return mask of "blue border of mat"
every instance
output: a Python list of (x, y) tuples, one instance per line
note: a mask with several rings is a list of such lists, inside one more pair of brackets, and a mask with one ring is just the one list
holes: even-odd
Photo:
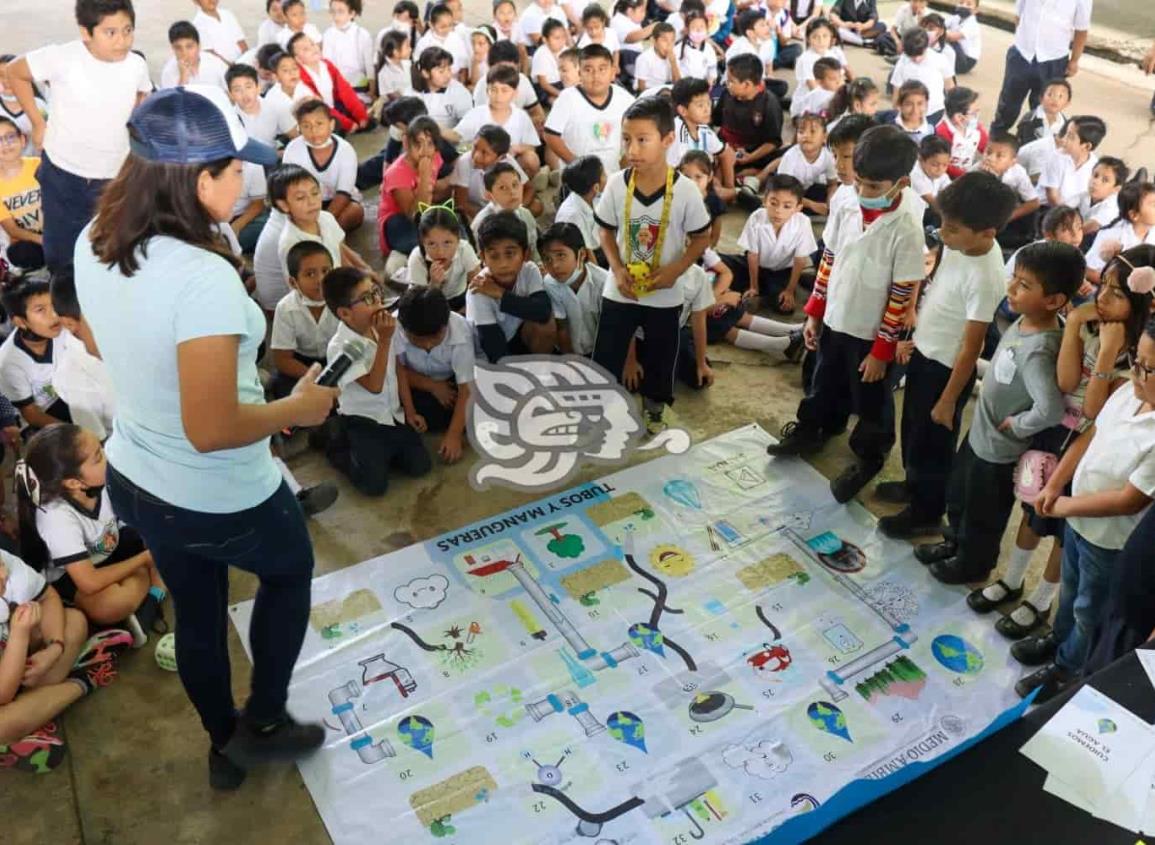
[(925, 762), (917, 761), (884, 778), (876, 780), (860, 779), (847, 784), (826, 802), (816, 809), (790, 819), (769, 834), (751, 841), (751, 845), (794, 845), (805, 842), (843, 818), (936, 768), (1019, 719), (1035, 698), (1033, 694), (1026, 699), (997, 716), (983, 731), (951, 749), (933, 761)]

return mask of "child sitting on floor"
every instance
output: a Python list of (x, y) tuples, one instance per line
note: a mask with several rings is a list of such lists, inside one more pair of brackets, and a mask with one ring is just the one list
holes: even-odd
[(466, 299), (466, 317), (476, 332), (478, 350), (492, 364), (508, 355), (549, 353), (555, 345), (556, 331), (549, 298), (545, 291), (540, 271), (530, 260), (530, 244), (525, 223), (513, 212), (502, 210), (489, 215), (479, 228), (477, 234), (484, 269), (471, 279)]
[(329, 344), (327, 358), (336, 359), (351, 340), (365, 345), (367, 351), (341, 377), (338, 410), (341, 419), (340, 432), (327, 446), (327, 458), (365, 496), (381, 496), (388, 490), (390, 472), (396, 468), (409, 477), (419, 477), (430, 472), (431, 462), (420, 434), (406, 423), (399, 395), (397, 370), (392, 344), (396, 322), (384, 306), (384, 292), (368, 275), (354, 268), (337, 268), (325, 276), (322, 286), (327, 307), (340, 319), (340, 326)]
[(450, 204), (427, 207), (421, 214), (418, 224), (418, 247), (408, 255), (408, 281), (411, 286), (426, 286), (438, 289), (447, 300), (451, 309), (456, 312), (464, 312), (468, 285), (481, 269), (480, 260), (469, 241), (462, 236), (461, 221)]
[(951, 144), (951, 160), (947, 172), (951, 179), (956, 179), (976, 165), (985, 151), (989, 136), (979, 119), (978, 92), (968, 88), (959, 86), (951, 89), (945, 96), (945, 115), (936, 127), (936, 133)]
[(322, 57), (320, 46), (307, 35), (300, 32), (288, 41), (288, 52), (298, 63), (301, 82), (329, 107), (332, 116), (344, 134), (367, 129), (371, 122), (365, 106), (353, 88), (332, 62)]
[(568, 164), (562, 174), (562, 183), (568, 192), (565, 198), (558, 207), (555, 216), (555, 223), (573, 223), (582, 234), (585, 248), (596, 262), (600, 264), (597, 255), (601, 253), (593, 207), (596, 197), (605, 187), (607, 175), (601, 160), (595, 156), (583, 156)]
[(486, 203), (484, 177), (485, 171), (500, 161), (514, 166), (523, 184), (523, 203), (528, 193), (530, 210), (534, 201), (533, 189), (520, 166), (510, 153), (511, 143), (509, 134), (501, 126), (485, 125), (480, 128), (468, 154), (460, 156), (455, 163), (450, 181), (453, 187), (453, 209), (472, 220)]
[(361, 193), (356, 186), (358, 162), (356, 151), (348, 141), (334, 134), (335, 124), (330, 111), (323, 101), (315, 98), (300, 102), (294, 112), (300, 134), (286, 146), (282, 161), (286, 164), (297, 164), (314, 175), (321, 187), (323, 208), (332, 214), (346, 234), (355, 231), (365, 219)]
[(837, 179), (834, 157), (826, 145), (827, 134), (825, 120), (820, 114), (804, 114), (797, 122), (795, 144), (777, 162), (770, 165), (779, 175), (795, 177), (801, 184), (804, 192), (802, 200), (802, 209), (805, 214), (824, 216), (828, 213), (828, 198)]
[(527, 232), (527, 237), (532, 259), (536, 261), (538, 257), (536, 253), (537, 229), (536, 221), (532, 212), (523, 205), (523, 186), (518, 172), (513, 164), (498, 162), (489, 168), (484, 174), (485, 195), (488, 202), (477, 214), (470, 225), (476, 237), (480, 238), (480, 229), (487, 218), (502, 211), (511, 212), (521, 221)]
[(339, 320), (325, 305), (321, 282), (334, 266), (332, 257), (325, 245), (315, 241), (301, 241), (290, 248), (286, 258), (289, 292), (278, 302), (274, 314), (269, 345), (276, 372), (270, 391), (276, 399), (288, 396), (297, 382), (313, 364), (325, 365), (328, 345), (337, 330)]
[(1084, 217), (1084, 236), (1094, 236), (1101, 228), (1112, 225), (1119, 217), (1119, 194), (1129, 175), (1129, 168), (1121, 159), (1109, 156), (1102, 156), (1093, 170), (1087, 199), (1080, 211)]
[(393, 343), (401, 403), (407, 424), (418, 432), (445, 432), (437, 453), (446, 464), (456, 462), (462, 455), (467, 412), (475, 364), (474, 339), (470, 325), (463, 316), (450, 310), (449, 304), (441, 291), (432, 287), (412, 287), (403, 294), (397, 305), (397, 318), (401, 331), (395, 333)]
[(15, 328), (0, 347), (0, 392), (19, 410), (25, 424), (34, 429), (43, 428), (55, 422), (72, 422), (69, 407), (57, 394), (52, 383), (59, 360), (58, 350), (62, 324), (52, 307), (49, 284), (32, 276), (19, 277), (9, 276), (0, 290), (0, 301)]
[(557, 328), (558, 349), (564, 354), (592, 355), (600, 317), (603, 291), (609, 274), (591, 261), (592, 255), (578, 226), (565, 222), (556, 222), (541, 234), (538, 244), (546, 274), (544, 278), (545, 289), (551, 301)]

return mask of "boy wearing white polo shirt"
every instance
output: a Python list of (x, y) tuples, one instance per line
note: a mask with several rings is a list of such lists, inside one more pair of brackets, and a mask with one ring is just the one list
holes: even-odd
[(191, 23), (197, 29), (203, 49), (214, 54), (227, 64), (232, 64), (249, 49), (244, 32), (234, 14), (227, 10), (220, 8), (219, 0), (193, 0), (199, 8)]
[(228, 86), (224, 78), (229, 66), (216, 55), (207, 51), (202, 51), (197, 30), (189, 21), (178, 21), (169, 28), (168, 36), (173, 55), (166, 63), (161, 72), (159, 88), (163, 89), (194, 84), (216, 86), (226, 91)]
[(235, 64), (227, 70), (225, 77), (230, 99), (234, 105), (239, 119), (251, 138), (271, 146), (276, 146), (278, 136), (296, 135), (297, 125), (287, 99), (277, 100), (261, 96), (258, 72), (249, 65)]
[(345, 232), (355, 231), (364, 220), (362, 196), (356, 185), (358, 166), (357, 154), (349, 142), (334, 133), (335, 123), (329, 108), (322, 100), (314, 98), (301, 102), (294, 111), (300, 135), (286, 145), (282, 163), (299, 165), (314, 175), (321, 187), (323, 208), (335, 218)]
[(1037, 183), (1040, 201), (1045, 205), (1054, 206), (1065, 205), (1079, 209), (1088, 196), (1092, 173), (1099, 160), (1094, 151), (1105, 137), (1107, 129), (1103, 120), (1096, 116), (1082, 115), (1071, 118), (1059, 142), (1059, 152), (1047, 161)]
[(1014, 192), (994, 174), (975, 172), (964, 174), (939, 194), (944, 249), (941, 261), (922, 303), (914, 336), (914, 349), (907, 372), (901, 427), (905, 481), (880, 484), (876, 492), (882, 499), (909, 503), (902, 512), (880, 519), (879, 528), (890, 537), (904, 538), (938, 531), (946, 506), (946, 490), (962, 416), (975, 382), (976, 364), (985, 342), (988, 327), (1005, 293), (1002, 253), (995, 236), (1009, 218), (1017, 202)]
[(941, 64), (931, 54), (928, 35), (925, 29), (919, 28), (906, 34), (903, 39), (903, 54), (899, 59), (890, 78), (890, 83), (896, 90), (909, 81), (920, 81), (928, 90), (927, 121), (936, 126), (945, 108), (945, 92), (948, 86)]
[(397, 317), (401, 330), (394, 335), (393, 353), (396, 357), (400, 398), (407, 423), (419, 432), (445, 432), (438, 453), (447, 464), (457, 461), (462, 455), (467, 410), (474, 374), (475, 358), (473, 332), (464, 317), (451, 311), (444, 294), (438, 289), (430, 287), (411, 287), (402, 296), (397, 305)]
[(558, 346), (562, 353), (590, 356), (593, 352), (600, 316), (603, 292), (608, 276), (607, 272), (592, 262), (581, 230), (574, 223), (560, 222), (552, 225), (543, 232), (538, 241), (539, 251), (546, 271), (544, 286), (553, 306), (553, 312), (557, 326)]
[(679, 334), (679, 319), (684, 301), (681, 277), (702, 255), (708, 245), (711, 220), (698, 185), (669, 166), (666, 157), (674, 139), (674, 113), (668, 100), (649, 96), (633, 103), (626, 112), (621, 128), (625, 157), (634, 165), (611, 176), (595, 210), (601, 241), (612, 275), (604, 290), (601, 320), (595, 343), (594, 360), (621, 380), (630, 344), (638, 327), (644, 327), (647, 342), (640, 355), (643, 374), (641, 386), (647, 431), (652, 435), (665, 429), (664, 408), (671, 403)]
[(885, 379), (916, 287), (924, 275), (924, 236), (920, 223), (903, 208), (915, 195), (903, 190), (917, 157), (917, 146), (904, 131), (894, 125), (876, 126), (863, 134), (855, 149), (853, 162), (865, 230), (861, 237), (842, 245), (826, 282), (820, 272), (805, 308), (808, 318), (803, 334), (808, 348), (819, 351), (811, 391), (799, 405), (797, 423), (788, 424), (780, 441), (766, 449), (773, 456), (809, 454), (820, 450), (829, 438), (843, 430), (852, 412), (859, 418), (849, 443), (857, 461), (830, 484), (836, 501), (848, 502), (877, 474), (895, 440), (893, 394)]
[[(62, 45), (47, 45), (7, 65), (7, 84), (32, 124), (31, 140), (44, 151), (37, 175), (42, 191), (43, 243), (46, 262), (50, 269), (71, 262), (76, 238), (92, 216), (95, 204), (108, 181), (116, 176), (129, 151), (128, 119), (137, 103), (152, 91), (147, 64), (132, 51), (135, 15), (131, 0), (111, 3), (81, 0), (76, 5), (76, 19), (82, 38)], [(33, 80), (49, 83), (52, 94), (52, 119), (48, 124), (37, 107)]]
[(744, 257), (726, 256), (723, 260), (736, 277), (730, 288), (741, 293), (754, 287), (760, 295), (769, 299), (770, 307), (778, 313), (789, 314), (794, 311), (796, 289), (802, 273), (810, 263), (810, 256), (818, 250), (810, 222), (802, 212), (804, 190), (801, 182), (791, 175), (773, 174), (768, 179), (765, 192), (764, 207), (754, 212), (747, 220), (736, 243), (745, 251)]
[(396, 358), (392, 344), (397, 323), (384, 306), (384, 291), (365, 273), (354, 268), (341, 267), (329, 272), (322, 282), (324, 298), (329, 310), (338, 316), (340, 324), (328, 347), (327, 357), (335, 360), (347, 343), (354, 340), (365, 346), (365, 354), (341, 377), (338, 410), (342, 425), (340, 434), (330, 439), (327, 449), (327, 458), (359, 491), (368, 496), (380, 496), (387, 492), (390, 472), (396, 468), (409, 477), (418, 477), (429, 473), (431, 462), (420, 434), (406, 423), (399, 396)]
[(592, 44), (581, 49), (580, 67), (581, 85), (563, 90), (551, 110), (544, 127), (544, 139), (549, 150), (565, 164), (582, 155), (596, 155), (601, 159), (608, 174), (620, 170), (623, 116), (635, 99), (613, 82), (613, 57), (604, 46)]
[(946, 41), (956, 49), (956, 71), (960, 74), (969, 73), (977, 64), (982, 54), (981, 27), (975, 14), (980, 0), (957, 0), (956, 13), (946, 19)]
[(339, 321), (323, 300), (322, 280), (333, 268), (332, 258), (325, 246), (317, 241), (302, 241), (292, 246), (287, 255), (289, 293), (277, 303), (272, 323), (270, 347), (276, 372), (271, 388), (274, 397), (281, 398), (290, 394), (297, 381), (316, 363), (326, 364), (328, 344), (338, 329)]

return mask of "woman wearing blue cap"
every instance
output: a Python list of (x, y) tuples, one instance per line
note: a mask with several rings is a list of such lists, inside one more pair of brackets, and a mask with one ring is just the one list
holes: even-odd
[[(94, 221), (80, 234), (75, 251), (76, 287), (83, 315), (91, 325), (119, 403), (113, 434), (107, 444), (109, 494), (117, 514), (143, 536), (172, 595), (177, 615), (177, 660), (181, 679), (210, 737), (209, 772), (213, 788), (236, 789), (253, 763), (300, 757), (322, 744), (323, 727), (295, 723), (285, 710), (289, 680), (304, 636), (309, 612), (313, 554), (303, 515), (271, 458), (269, 436), (289, 426), (315, 426), (327, 419), (337, 392), (315, 384), (316, 368), (303, 378), (290, 397), (266, 404), (255, 364), (266, 321), (258, 305), (247, 296), (231, 254), (217, 235), (216, 223), (227, 220), (242, 188), (242, 161), (276, 165), (274, 150), (249, 139), (222, 91), (193, 85), (158, 92), (142, 102), (129, 121), (131, 155), (103, 194)], [(241, 714), (236, 711), (231, 690), (227, 637), (228, 567), (249, 571), (261, 579), (249, 633), (253, 664), (251, 696)]]

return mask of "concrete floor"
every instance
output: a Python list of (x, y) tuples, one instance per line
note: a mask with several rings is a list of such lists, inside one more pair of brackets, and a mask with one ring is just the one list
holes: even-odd
[[(118, 845), (165, 843), (325, 843), (329, 839), (294, 768), (278, 767), (253, 772), (241, 791), (222, 796), (209, 791), (205, 769), (205, 737), (175, 675), (157, 669), (149, 648), (124, 658), (119, 682), (73, 708), (63, 719), (70, 750), (65, 765), (44, 777), (8, 775), (0, 788), (0, 817), (7, 821), (0, 840), (10, 845), (52, 842)], [(528, 496), (498, 491), (475, 497), (466, 482), (468, 458), (461, 465), (439, 468), (422, 481), (398, 480), (385, 500), (366, 500), (341, 482), (341, 500), (310, 525), (321, 575), (528, 501)], [(700, 440), (754, 421), (773, 432), (792, 417), (800, 395), (798, 368), (766, 365), (757, 356), (729, 347), (714, 347), (710, 353), (719, 381), (703, 394), (679, 393), (676, 410), (679, 421)], [(1151, 91), (1142, 78), (1101, 61), (1088, 61), (1077, 80), (1074, 112), (1091, 111), (1102, 115), (1111, 129), (1102, 151), (1123, 156), (1132, 164), (1155, 165), (1155, 149), (1147, 107)], [(6, 0), (0, 51), (19, 52), (76, 34), (64, 0)], [(140, 3), (138, 44), (157, 69), (165, 56), (167, 24), (193, 10), (188, 0), (149, 0)], [(984, 34), (988, 56), (966, 83), (983, 92), (983, 114), (989, 119), (997, 94), (1009, 34), (990, 29)], [(334, 477), (322, 460), (308, 453), (289, 462), (305, 484)], [(253, 33), (265, 4), (260, 0), (232, 0), (227, 4)], [(827, 476), (837, 472), (849, 456), (844, 442), (838, 442), (813, 462)], [(235, 691), (243, 701), (249, 666), (236, 637), (231, 635)], [(883, 79), (884, 65), (866, 52), (849, 51), (856, 72)], [(231, 583), (234, 602), (254, 595), (255, 579), (238, 572)], [(375, 0), (365, 22), (373, 31), (384, 22), (393, 3)], [(726, 241), (732, 245), (743, 217), (734, 212), (726, 220)], [(487, 0), (466, 0), (469, 19), (480, 20)], [(362, 154), (374, 148), (379, 139), (358, 139)], [(370, 255), (373, 239), (367, 233), (356, 241)], [(900, 476), (898, 461), (892, 458), (884, 477)], [(893, 2), (882, 5), (887, 18), (893, 13)], [(324, 26), (323, 15), (313, 12), (313, 21)], [(1037, 577), (1041, 561), (1037, 561), (1029, 580)]]

